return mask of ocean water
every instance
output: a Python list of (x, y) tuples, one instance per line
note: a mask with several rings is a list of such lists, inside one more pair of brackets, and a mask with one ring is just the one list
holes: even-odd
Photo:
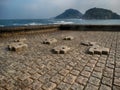
[(38, 25), (45, 25), (60, 24), (73, 24), (88, 25), (120, 25), (120, 20), (89, 20), (75, 19), (12, 19), (8, 20), (0, 20), (0, 27), (13, 26), (23, 26)]

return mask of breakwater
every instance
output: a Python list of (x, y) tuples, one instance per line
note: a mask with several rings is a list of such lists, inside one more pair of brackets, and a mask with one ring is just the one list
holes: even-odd
[(46, 30), (50, 29), (48, 30), (53, 29), (58, 29), (59, 25), (37, 25), (35, 26), (24, 26), (10, 27), (0, 27), (0, 33), (6, 33), (17, 32), (21, 32), (34, 31)]
[(71, 25), (66, 24), (68, 25), (42, 25), (30, 26), (26, 26), (12, 27), (0, 27), (0, 35), (4, 34), (8, 33), (6, 34), (10, 34), (13, 33), (11, 34), (18, 33), (16, 34), (21, 33), (29, 33), (42, 32), (46, 32), (60, 30), (72, 30), (87, 31), (120, 31), (120, 25), (76, 25), (72, 24), (74, 25), (70, 24)]
[(120, 25), (60, 25), (59, 29), (62, 30), (74, 30), (87, 31), (120, 31)]

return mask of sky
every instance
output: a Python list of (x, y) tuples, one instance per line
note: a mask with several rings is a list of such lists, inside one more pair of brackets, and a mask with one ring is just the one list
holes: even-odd
[(71, 8), (79, 10), (80, 12), (84, 14), (86, 10), (90, 9), (91, 8), (97, 7), (98, 8), (103, 8), (111, 10), (114, 12), (118, 13), (120, 16), (120, 0), (0, 0), (0, 19), (35, 19), (50, 18), (54, 17), (60, 14), (65, 10)]

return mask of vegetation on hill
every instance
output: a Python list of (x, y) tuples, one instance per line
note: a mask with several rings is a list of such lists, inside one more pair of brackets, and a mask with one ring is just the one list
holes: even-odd
[(61, 14), (55, 17), (55, 19), (75, 19), (73, 18), (78, 19), (82, 19), (80, 18), (85, 19), (120, 19), (120, 15), (118, 15), (118, 14), (113, 12), (110, 10), (99, 8), (92, 8), (88, 10), (87, 10), (84, 15), (79, 11), (74, 9), (68, 9), (66, 10)]
[(78, 18), (82, 18), (82, 13), (77, 10), (73, 9), (66, 9), (68, 10), (64, 10), (66, 11), (61, 14), (55, 17), (55, 19), (67, 19)]
[(120, 15), (119, 15), (115, 13), (110, 10), (99, 8), (93, 8), (88, 10), (87, 10), (83, 16), (82, 18), (85, 19), (120, 19)]

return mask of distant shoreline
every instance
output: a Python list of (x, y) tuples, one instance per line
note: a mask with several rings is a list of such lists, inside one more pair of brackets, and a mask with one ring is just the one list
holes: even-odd
[(82, 24), (83, 25), (77, 24), (59, 24), (57, 25), (41, 25), (27, 26), (14, 26), (0, 27), (0, 32), (5, 31), (3, 32), (8, 31), (8, 32), (15, 31), (24, 31), (37, 30), (41, 30), (52, 29), (56, 28), (57, 29), (61, 29), (61, 27), (64, 29), (69, 29), (67, 30), (74, 28), (72, 29), (77, 29), (75, 30), (80, 29), (78, 30), (83, 29), (83, 27), (89, 29), (94, 28), (98, 28), (99, 30), (100, 26), (102, 28), (110, 28), (108, 29), (113, 28), (114, 29), (118, 28), (119, 30), (120, 26), (120, 25), (96, 25), (86, 24), (88, 25), (84, 24), (86, 25)]
[(64, 25), (60, 24), (62, 25), (42, 25), (30, 26), (26, 26), (12, 27), (0, 27), (0, 37), (7, 37), (15, 35), (23, 35), (27, 34), (40, 33), (50, 32), (61, 31), (120, 31), (120, 25), (78, 25), (70, 24)]
[(31, 19), (25, 20), (27, 19), (23, 20), (25, 19), (21, 20), (0, 20), (0, 27), (9, 27), (7, 26), (11, 27), (15, 27), (18, 26), (16, 27), (23, 26), (21, 27), (25, 26), (24, 27), (30, 26), (28, 27), (35, 26), (39, 26), (48, 25), (52, 25), (67, 24), (73, 24), (77, 25), (75, 24), (84, 25), (120, 25), (120, 20), (119, 19), (115, 20), (116, 19), (112, 20), (114, 19), (106, 20), (94, 20), (96, 19), (91, 20), (77, 19)]

